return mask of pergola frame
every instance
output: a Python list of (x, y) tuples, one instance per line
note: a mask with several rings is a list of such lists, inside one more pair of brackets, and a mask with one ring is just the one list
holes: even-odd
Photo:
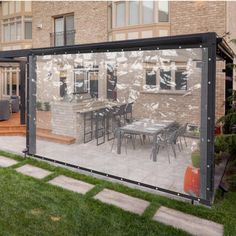
[[(221, 38), (217, 38), (216, 33), (203, 33), (196, 34), (145, 39), (131, 40), (80, 45), (66, 46), (47, 48), (42, 48), (27, 50), (20, 50), (4, 52), (0, 52), (0, 57), (11, 58), (22, 56), (28, 58), (29, 65), (28, 70), (29, 75), (28, 84), (27, 102), (28, 106), (27, 113), (27, 145), (26, 149), (28, 154), (38, 158), (66, 166), (115, 179), (126, 182), (175, 195), (191, 200), (192, 202), (197, 201), (203, 204), (211, 205), (213, 197), (214, 187), (214, 137), (215, 115), (215, 90), (216, 68), (216, 61), (217, 55), (227, 61), (232, 61), (234, 56), (232, 52)], [(37, 81), (36, 70), (36, 57), (44, 55), (72, 54), (85, 53), (110, 52), (142, 50), (186, 49), (184, 48), (204, 48), (208, 49), (207, 58), (203, 58), (207, 63), (202, 69), (204, 76), (201, 86), (201, 131), (200, 135), (201, 157), (201, 198), (196, 197), (151, 185), (123, 178), (122, 176), (116, 176), (80, 166), (43, 157), (36, 154), (36, 126), (35, 122), (36, 116), (36, 85)]]

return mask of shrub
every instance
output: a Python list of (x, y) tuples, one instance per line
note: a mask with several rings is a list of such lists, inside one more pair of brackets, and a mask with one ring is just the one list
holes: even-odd
[(236, 112), (231, 112), (233, 113), (230, 113), (220, 118), (217, 123), (221, 123), (223, 127), (223, 132), (224, 134), (228, 134), (233, 133), (233, 128), (236, 123)]
[(215, 137), (215, 152), (218, 153), (222, 152), (226, 152), (232, 155), (235, 155), (236, 153), (236, 134), (224, 134)]

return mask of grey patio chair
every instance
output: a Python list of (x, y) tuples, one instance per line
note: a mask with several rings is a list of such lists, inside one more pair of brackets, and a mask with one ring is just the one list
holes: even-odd
[(11, 104), (11, 109), (12, 113), (16, 113), (19, 112), (19, 97), (14, 95), (12, 96), (11, 97), (11, 102), (10, 100)]
[(123, 104), (123, 105), (115, 107), (114, 108), (113, 115), (116, 119), (119, 118), (122, 125), (125, 125), (125, 116), (126, 110), (125, 112), (126, 106), (126, 104)]
[(128, 103), (125, 108), (125, 122), (128, 123), (132, 123), (133, 122), (132, 107), (133, 104), (132, 103)]
[(8, 120), (10, 117), (10, 104), (9, 100), (0, 100), (0, 120)]
[(120, 128), (117, 128), (114, 132), (114, 138), (112, 143), (111, 150), (112, 151), (114, 146), (115, 140), (117, 140), (119, 133), (120, 131), (121, 133), (120, 132), (121, 138), (121, 146), (123, 141), (124, 141), (125, 147), (125, 151), (127, 155), (127, 149), (128, 141), (132, 141), (131, 142), (134, 150), (135, 148), (135, 135), (131, 134), (128, 134), (123, 132), (118, 129)]
[(154, 153), (155, 151), (154, 146), (153, 147), (150, 158), (151, 157), (153, 156), (153, 155), (158, 153), (160, 148), (165, 148), (167, 152), (169, 164), (170, 162), (170, 153), (169, 148), (171, 147), (175, 158), (176, 158), (176, 154), (175, 145), (176, 145), (179, 132), (179, 128), (177, 129), (173, 130), (164, 130), (162, 134), (161, 135), (157, 137), (157, 143), (153, 145), (158, 145), (157, 146), (156, 153)]
[(106, 127), (106, 109), (102, 108), (104, 109), (100, 109), (96, 111), (95, 110), (93, 117), (94, 115), (95, 125), (95, 131), (96, 145), (98, 146), (104, 143), (105, 143)]
[(180, 127), (179, 131), (178, 138), (180, 142), (181, 147), (183, 150), (182, 138), (184, 141), (187, 148), (187, 142), (185, 136), (186, 131), (188, 123), (186, 123)]

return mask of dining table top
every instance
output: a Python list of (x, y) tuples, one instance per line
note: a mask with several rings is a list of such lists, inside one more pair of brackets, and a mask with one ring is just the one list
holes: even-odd
[(161, 132), (162, 131), (170, 125), (174, 123), (174, 121), (170, 120), (165, 120), (157, 121), (150, 119), (142, 119), (133, 122), (122, 127), (120, 127), (120, 130), (124, 132), (130, 133), (141, 134), (154, 135)]

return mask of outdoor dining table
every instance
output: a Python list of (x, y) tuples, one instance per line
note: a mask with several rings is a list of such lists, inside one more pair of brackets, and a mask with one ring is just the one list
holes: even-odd
[(174, 121), (167, 120), (158, 122), (151, 119), (140, 119), (142, 120), (135, 121), (132, 123), (119, 128), (119, 130), (117, 140), (117, 154), (121, 154), (121, 145), (122, 133), (127, 134), (144, 135), (148, 135), (153, 136), (153, 146), (154, 144), (153, 161), (156, 162), (157, 160), (156, 150), (157, 148), (157, 136), (161, 133), (162, 133), (164, 129), (169, 128), (167, 127), (174, 123)]

